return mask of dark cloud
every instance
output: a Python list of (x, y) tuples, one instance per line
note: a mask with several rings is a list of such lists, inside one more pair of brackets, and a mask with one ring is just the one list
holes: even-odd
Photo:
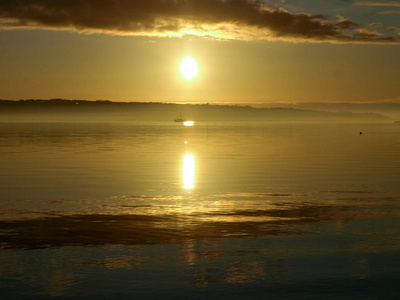
[(335, 23), (330, 22), (322, 15), (312, 15), (305, 13), (292, 13), (281, 8), (270, 8), (264, 5), (262, 1), (254, 0), (138, 0), (134, 1), (124, 0), (0, 0), (0, 28), (37, 28), (70, 29), (82, 32), (102, 32), (120, 35), (169, 36), (197, 35), (225, 39), (242, 39), (246, 40), (259, 39), (275, 39), (298, 40), (344, 42), (373, 42), (382, 43), (399, 42), (393, 37), (385, 37), (378, 34), (361, 35), (352, 29), (361, 27), (350, 20), (341, 20)]

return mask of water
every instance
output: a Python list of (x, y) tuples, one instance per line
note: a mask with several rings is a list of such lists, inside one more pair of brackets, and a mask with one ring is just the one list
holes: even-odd
[(0, 123), (0, 292), (3, 298), (111, 298), (190, 299), (194, 298), (231, 299), (315, 299), (328, 298), (351, 299), (394, 299), (400, 292), (400, 224), (399, 220), (400, 126), (393, 124), (255, 124), (199, 123), (192, 127), (170, 123)]

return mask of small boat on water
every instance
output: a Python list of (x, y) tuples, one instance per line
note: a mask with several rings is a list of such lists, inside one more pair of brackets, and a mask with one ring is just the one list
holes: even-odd
[(181, 117), (181, 113), (179, 117), (180, 118), (175, 119), (174, 122), (185, 122), (186, 120)]
[(175, 119), (174, 122), (182, 123), (185, 126), (193, 126), (195, 122), (190, 120), (183, 119), (181, 115), (181, 113), (179, 117), (180, 118)]

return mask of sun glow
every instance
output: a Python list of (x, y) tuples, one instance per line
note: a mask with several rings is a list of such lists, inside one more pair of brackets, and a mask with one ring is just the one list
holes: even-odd
[(185, 57), (182, 61), (180, 65), (180, 71), (182, 75), (185, 79), (190, 79), (194, 78), (197, 74), (198, 72), (198, 68), (197, 63), (195, 59), (191, 57)]

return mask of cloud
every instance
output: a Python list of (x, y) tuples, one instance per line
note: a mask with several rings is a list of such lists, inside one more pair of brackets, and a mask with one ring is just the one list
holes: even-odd
[(400, 37), (400, 27), (392, 26), (386, 28), (390, 31), (392, 31), (396, 32)]
[(383, 23), (372, 23), (368, 24), (368, 27), (372, 28), (376, 28), (384, 26), (383, 25)]
[(336, 16), (338, 20), (336, 23), (336, 27), (337, 26), (344, 29), (353, 29), (359, 27), (359, 25), (355, 23), (350, 19), (343, 18), (342, 16), (338, 15)]
[(400, 10), (387, 10), (389, 11), (384, 11), (377, 13), (380, 14), (386, 15), (389, 14), (400, 14)]
[[(319, 42), (323, 41), (343, 43), (353, 42), (360, 43), (399, 43), (396, 38), (373, 33), (361, 34), (359, 29), (363, 27), (348, 19), (340, 19), (336, 21), (328, 21), (325, 16), (302, 13), (293, 13), (281, 8), (270, 8), (262, 1), (256, 0), (104, 0), (0, 0), (0, 28), (5, 29), (28, 28), (64, 29), (88, 33), (98, 32), (119, 35), (146, 36), (164, 36), (181, 37), (185, 35), (194, 35), (219, 39), (256, 40), (254, 39), (304, 41)], [(357, 3), (365, 3), (364, 0)]]
[(385, 6), (400, 7), (400, 2), (390, 1), (357, 1), (352, 5), (359, 6)]
[[(379, 7), (383, 6), (388, 7), (386, 6), (393, 7), (400, 7), (400, 2), (390, 1), (357, 1), (352, 5), (359, 6), (379, 6)], [(383, 15), (394, 14), (400, 14), (400, 10), (388, 10), (379, 12), (377, 13)]]

